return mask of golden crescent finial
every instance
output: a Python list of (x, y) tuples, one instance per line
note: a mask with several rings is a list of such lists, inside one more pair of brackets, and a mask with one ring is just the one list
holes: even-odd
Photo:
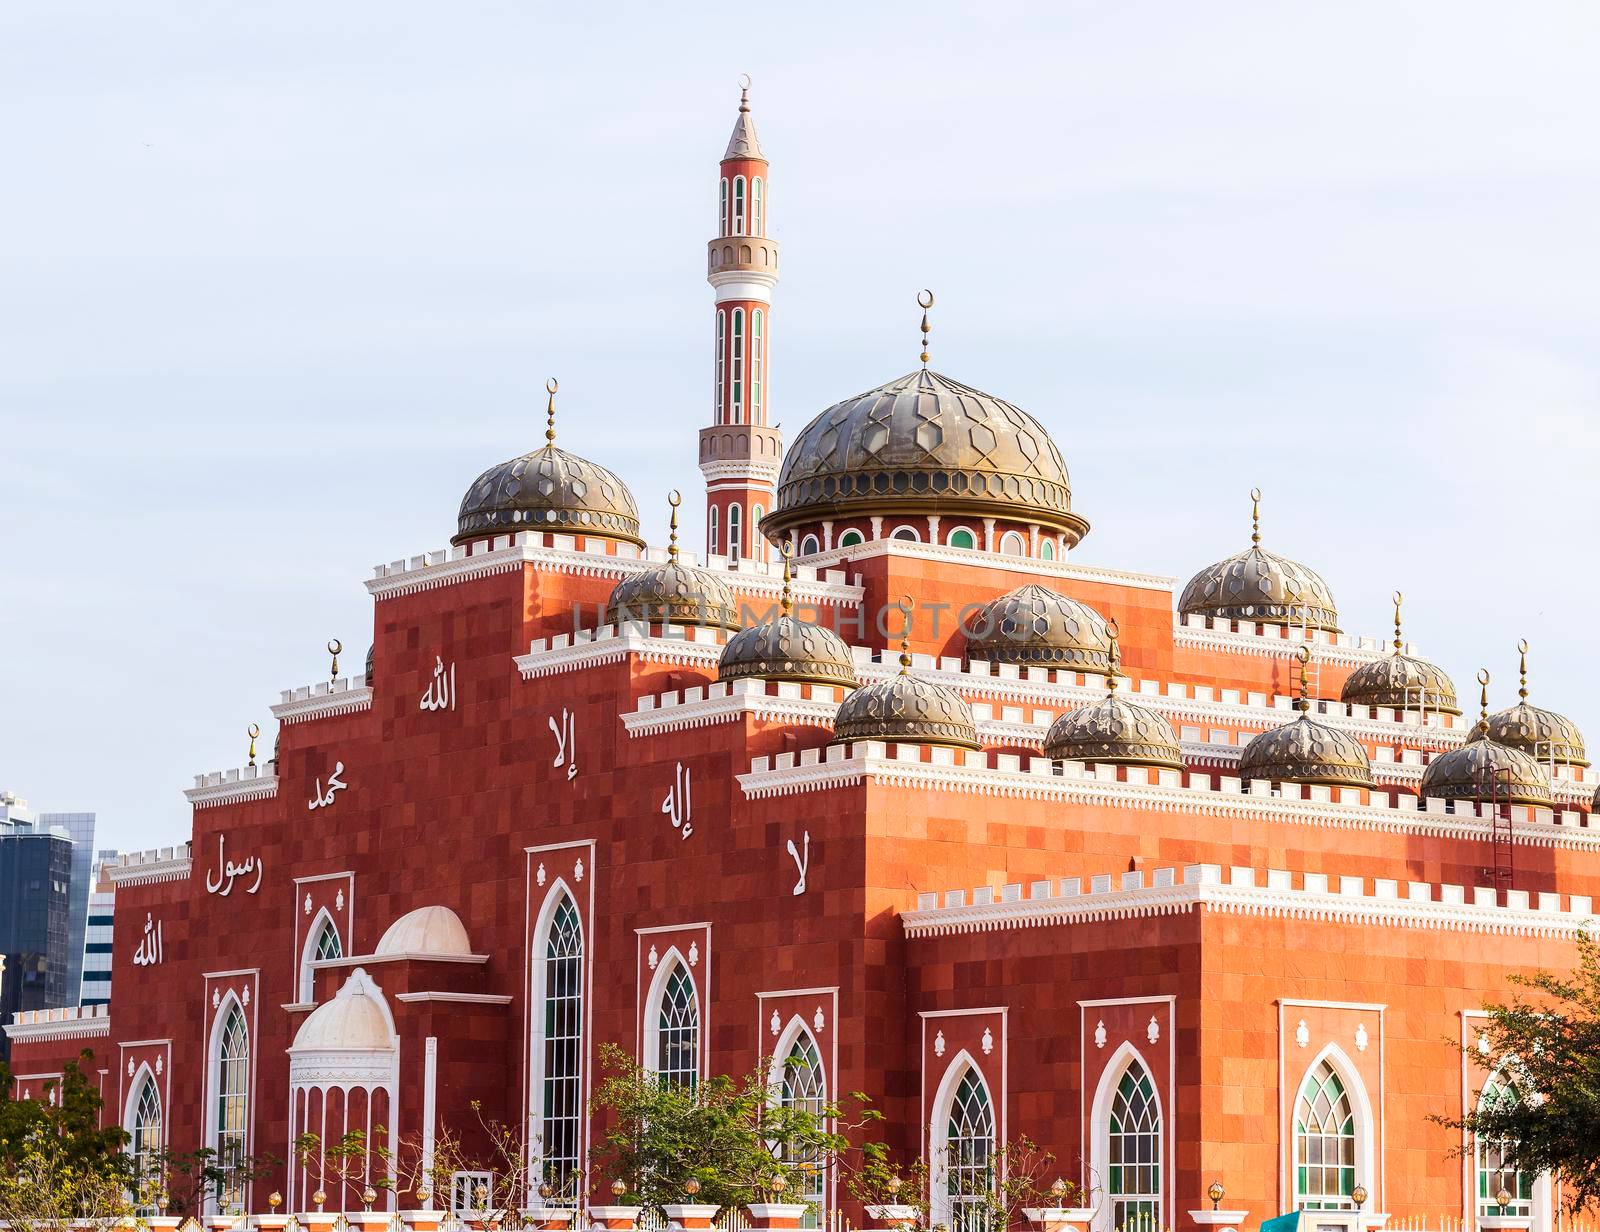
[(917, 302), (923, 310), (921, 321), (922, 345), (920, 359), (925, 369), (929, 361), (928, 337), (931, 328), (927, 313), (934, 303), (934, 295), (931, 289), (925, 289), (917, 295)]
[(1120, 647), (1119, 642), (1120, 632), (1118, 622), (1114, 619), (1108, 619), (1106, 625), (1109, 638), (1107, 684), (1109, 693), (1114, 693), (1122, 676), (1120, 669)]
[(907, 674), (912, 664), (912, 660), (909, 648), (909, 637), (911, 630), (914, 602), (910, 594), (904, 594), (896, 605), (904, 617), (904, 624), (902, 632), (900, 662), (902, 675)]
[(675, 562), (678, 555), (677, 535), (678, 527), (678, 509), (681, 503), (681, 493), (676, 489), (672, 489), (667, 493), (667, 498), (670, 509), (669, 520), (669, 543), (668, 548), (669, 558)]
[(1309, 685), (1307, 669), (1312, 657), (1311, 647), (1303, 642), (1295, 652), (1300, 664), (1300, 696), (1295, 708), (1303, 713), (1309, 710)]
[(783, 560), (782, 587), (780, 601), (780, 609), (782, 617), (788, 617), (792, 606), (792, 594), (791, 590), (792, 574), (791, 562), (792, 548), (788, 541), (784, 541), (778, 547)]
[(555, 377), (547, 378), (546, 387), (548, 395), (547, 404), (547, 443), (552, 444), (556, 438), (554, 398), (559, 388), (559, 383)]
[(338, 657), (343, 649), (342, 643), (339, 639), (335, 638), (328, 641), (326, 648), (332, 659), (330, 670), (330, 682), (338, 677)]
[(1519, 669), (1519, 700), (1526, 701), (1528, 695), (1527, 682), (1527, 659), (1529, 648), (1529, 642), (1525, 638), (1516, 643), (1520, 658)]
[(1393, 646), (1394, 651), (1399, 654), (1403, 646), (1401, 612), (1403, 597), (1402, 592), (1396, 589), (1392, 596), (1394, 611), (1394, 622), (1395, 636)]
[(259, 724), (252, 722), (247, 726), (247, 734), (249, 738), (248, 761), (248, 766), (256, 766), (256, 751), (255, 742), (260, 734)]
[(1477, 674), (1477, 678), (1480, 685), (1480, 727), (1487, 729), (1488, 707), (1487, 689), (1491, 679), (1490, 673), (1487, 668), (1481, 668)]
[(1259, 545), (1260, 539), (1259, 527), (1260, 519), (1260, 505), (1262, 498), (1262, 490), (1257, 487), (1252, 489), (1250, 494), (1252, 503), (1252, 545)]

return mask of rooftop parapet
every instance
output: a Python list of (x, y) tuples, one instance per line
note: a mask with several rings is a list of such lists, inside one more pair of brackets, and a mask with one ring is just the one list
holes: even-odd
[(248, 800), (270, 798), (277, 794), (278, 780), (274, 769), (270, 766), (252, 765), (244, 767), (195, 775), (195, 787), (184, 790), (184, 795), (196, 809)]
[(350, 678), (338, 678), (333, 680), (281, 691), (281, 702), (270, 707), (279, 724), (286, 725), (313, 719), (371, 709), (373, 693), (371, 688), (361, 684), (353, 684)]
[(1591, 896), (1509, 890), (1502, 906), (1494, 889), (1305, 872), (1200, 864), (1153, 869), (1147, 882), (1143, 871), (1033, 881), (1025, 889), (1020, 883), (919, 893), (916, 909), (901, 914), (908, 938), (1186, 912), (1199, 908), (1230, 913), (1434, 929), (1482, 931), (1505, 935), (1566, 936), (1595, 931)]
[(109, 1008), (106, 1004), (84, 1005), (16, 1012), (13, 1021), (4, 1028), (8, 1037), (14, 1041), (35, 1041), (42, 1042), (59, 1039), (80, 1039), (109, 1035), (110, 1023)]

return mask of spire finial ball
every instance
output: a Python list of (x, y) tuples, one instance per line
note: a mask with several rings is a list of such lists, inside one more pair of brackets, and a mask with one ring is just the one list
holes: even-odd
[(934, 303), (934, 293), (929, 289), (924, 289), (917, 297), (917, 301), (923, 312), (921, 320), (922, 346), (920, 359), (925, 369), (929, 361), (928, 338), (931, 328), (927, 313)]
[(1259, 527), (1260, 523), (1260, 505), (1262, 498), (1262, 490), (1257, 487), (1252, 489), (1250, 494), (1252, 502), (1252, 545), (1259, 545), (1260, 539)]

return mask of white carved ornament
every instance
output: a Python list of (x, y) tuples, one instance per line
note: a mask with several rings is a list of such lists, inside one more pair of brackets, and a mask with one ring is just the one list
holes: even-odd
[(1149, 1043), (1154, 1044), (1158, 1042), (1161, 1032), (1160, 1026), (1156, 1017), (1152, 1015), (1147, 1025), (1146, 1034)]
[(1094, 1034), (1094, 1042), (1097, 1049), (1102, 1049), (1106, 1046), (1107, 1040), (1107, 1031), (1103, 1019), (1098, 1021)]
[(1304, 1048), (1309, 1044), (1310, 1038), (1310, 1034), (1308, 1026), (1305, 1020), (1301, 1019), (1296, 1027), (1295, 1036), (1295, 1041), (1299, 1047)]
[(981, 1038), (981, 1047), (986, 1056), (992, 1053), (994, 1046), (994, 1041), (992, 1031), (986, 1027)]
[(941, 1029), (936, 1034), (933, 1047), (936, 1057), (943, 1057), (945, 1050), (945, 1038)]

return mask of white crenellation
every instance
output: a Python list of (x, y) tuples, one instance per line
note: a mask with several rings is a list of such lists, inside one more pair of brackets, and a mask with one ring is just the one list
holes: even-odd
[[(1239, 778), (1190, 774), (1169, 769), (1128, 768), (1120, 778), (1115, 767), (927, 745), (857, 742), (785, 755), (754, 757), (749, 772), (738, 776), (744, 795), (751, 799), (799, 794), (867, 781), (893, 787), (1137, 809), (1224, 819), (1254, 820), (1487, 841), (1493, 834), (1492, 809), (1487, 805), (1419, 799), (1406, 793), (1299, 784), (1242, 783)], [(1512, 841), (1525, 845), (1600, 850), (1600, 824), (1590, 827), (1589, 814), (1581, 809), (1554, 810), (1516, 805), (1509, 808)]]
[(1487, 932), (1503, 935), (1567, 937), (1596, 930), (1591, 896), (1508, 891), (1506, 905), (1499, 905), (1494, 889), (1407, 881), (1403, 895), (1395, 880), (1340, 875), (1335, 888), (1330, 874), (1203, 864), (1153, 870), (1148, 886), (1142, 871), (1090, 877), (1087, 893), (1080, 877), (1033, 882), (1025, 900), (1008, 885), (997, 895), (993, 887), (918, 893), (916, 909), (900, 915), (908, 938), (1180, 913), (1201, 909), (1226, 913), (1348, 923)]
[(280, 703), (273, 705), (270, 710), (282, 726), (313, 719), (370, 710), (373, 696), (372, 689), (362, 684), (354, 686), (349, 678), (339, 678), (334, 680), (282, 691)]
[(184, 790), (184, 795), (196, 809), (231, 803), (276, 797), (278, 781), (275, 771), (269, 766), (255, 765), (195, 775), (195, 787)]
[(629, 622), (621, 626), (609, 625), (532, 641), (529, 652), (513, 659), (524, 680), (618, 662), (631, 655), (647, 662), (715, 669), (730, 633), (719, 629), (696, 626), (648, 625), (641, 622)]
[(136, 852), (123, 852), (116, 863), (105, 865), (107, 878), (119, 887), (187, 879), (191, 869), (191, 847), (188, 842), (179, 845)]
[(89, 1006), (73, 1006), (15, 1012), (11, 1023), (5, 1027), (6, 1035), (14, 1041), (42, 1042), (52, 1040), (80, 1039), (108, 1035), (110, 1023), (109, 1006), (103, 1003)]

